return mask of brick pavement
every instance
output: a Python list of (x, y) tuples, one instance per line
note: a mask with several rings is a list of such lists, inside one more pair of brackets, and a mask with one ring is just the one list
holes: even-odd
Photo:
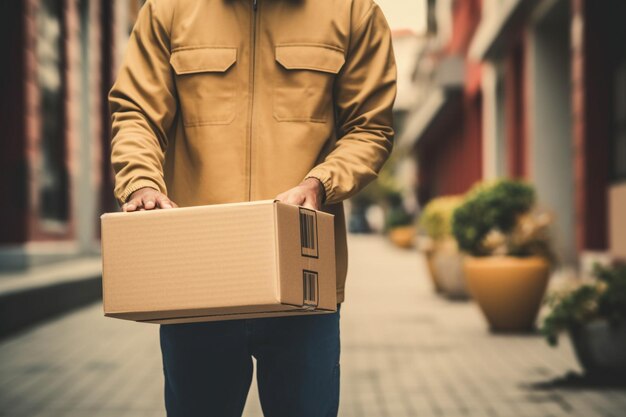
[[(469, 416), (482, 417), (549, 417), (553, 416), (618, 417), (626, 414), (626, 389), (553, 387), (548, 383), (579, 369), (567, 339), (556, 349), (551, 349), (536, 335), (518, 336), (489, 334), (475, 305), (470, 302), (448, 302), (433, 295), (429, 287), (423, 260), (413, 252), (395, 249), (379, 236), (350, 237), (351, 257), (346, 304), (342, 310), (342, 394), (340, 412), (341, 417)], [(156, 326), (103, 318), (98, 304), (67, 315), (0, 343), (0, 416), (22, 417), (57, 416), (98, 417), (163, 416), (162, 397), (162, 378)], [(261, 417), (256, 389), (252, 386), (244, 417)]]

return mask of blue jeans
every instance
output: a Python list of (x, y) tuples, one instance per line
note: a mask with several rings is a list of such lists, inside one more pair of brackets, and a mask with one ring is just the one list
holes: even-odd
[(193, 417), (198, 416), (241, 417), (251, 382), (253, 370), (252, 355), (257, 359), (257, 381), (262, 409), (266, 417), (336, 417), (338, 412), (340, 367), (339, 308), (336, 313), (327, 314), (184, 324), (160, 325), (160, 336), (165, 382), (165, 403), (168, 417)]

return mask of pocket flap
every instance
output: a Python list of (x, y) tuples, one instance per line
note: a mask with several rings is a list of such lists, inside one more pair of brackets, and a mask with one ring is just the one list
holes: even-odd
[(170, 58), (170, 62), (177, 75), (201, 72), (223, 72), (229, 69), (236, 61), (236, 55), (237, 48), (232, 47), (200, 47), (202, 48), (185, 49), (181, 49), (173, 51)]
[(286, 69), (305, 69), (321, 71), (335, 74), (339, 72), (345, 61), (343, 52), (333, 47), (321, 45), (297, 45), (292, 44), (288, 45), (278, 45), (275, 49), (276, 60)]

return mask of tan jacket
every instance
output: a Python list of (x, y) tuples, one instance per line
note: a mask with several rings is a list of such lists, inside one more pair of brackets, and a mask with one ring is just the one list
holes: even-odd
[(358, 191), (375, 177), (390, 153), (393, 141), (392, 108), (396, 93), (396, 69), (389, 28), (379, 7), (371, 0), (149, 0), (139, 13), (118, 77), (109, 95), (113, 130), (111, 162), (116, 173), (115, 196), (122, 204), (133, 191), (146, 186), (160, 190), (180, 206), (187, 206), (268, 199), (297, 185), (306, 177), (312, 176), (322, 180), (327, 195), (323, 210), (336, 215), (337, 290), (338, 300), (343, 302), (347, 260), (346, 233), (342, 201)]

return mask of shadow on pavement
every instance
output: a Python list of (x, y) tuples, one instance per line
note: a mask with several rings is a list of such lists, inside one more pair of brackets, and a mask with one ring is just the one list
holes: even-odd
[(567, 389), (588, 389), (615, 388), (626, 389), (626, 378), (622, 376), (593, 375), (581, 374), (574, 372), (569, 372), (561, 377), (546, 381), (528, 384), (524, 387), (534, 390)]

